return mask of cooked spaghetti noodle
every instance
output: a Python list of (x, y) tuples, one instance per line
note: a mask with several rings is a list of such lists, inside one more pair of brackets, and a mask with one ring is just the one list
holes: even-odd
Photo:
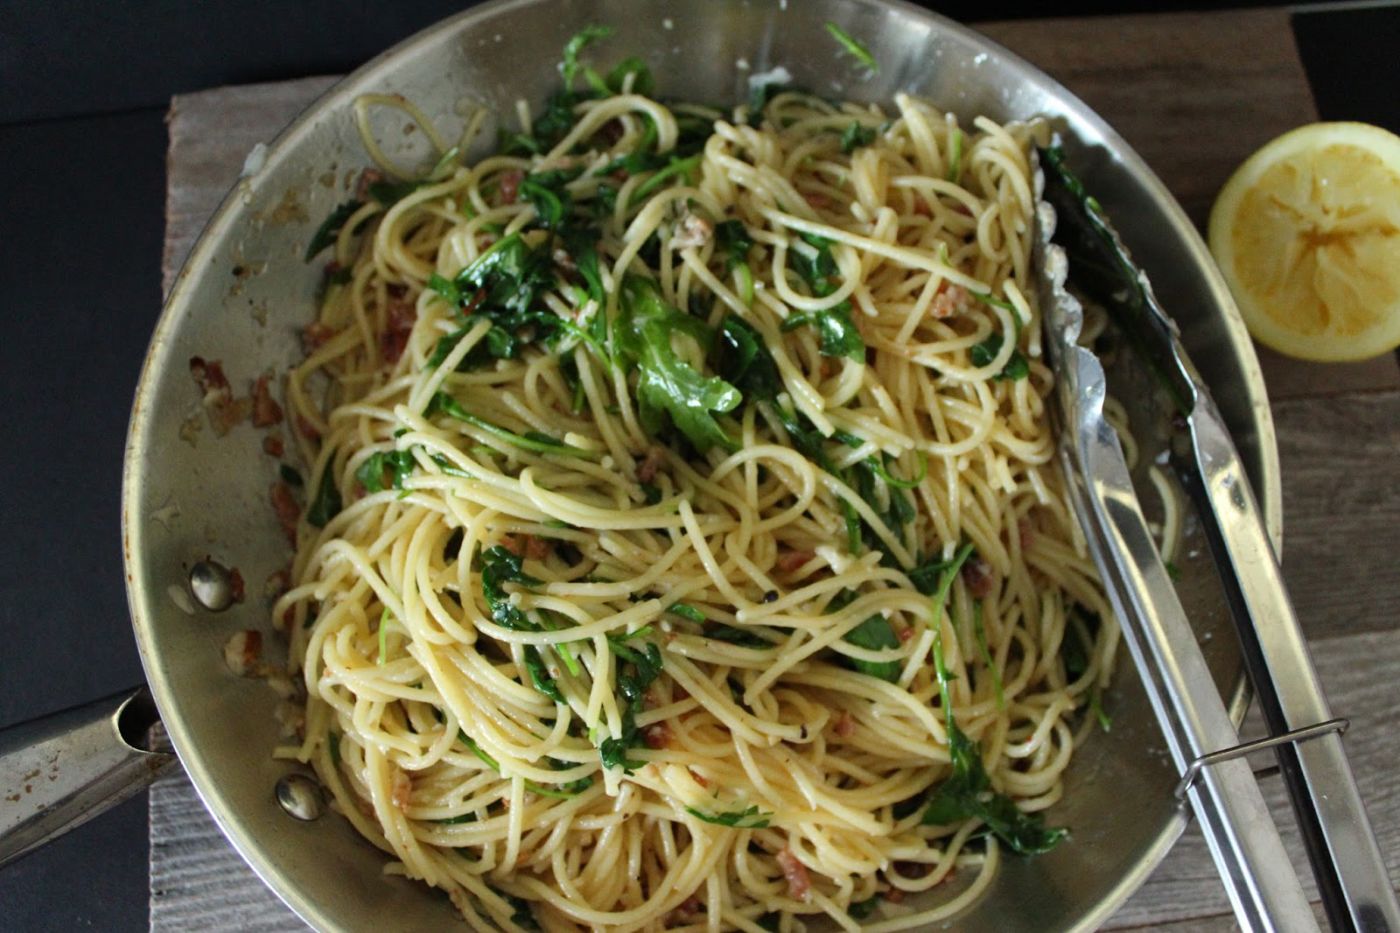
[[(344, 815), (406, 874), (446, 890), (473, 928), (792, 930), (804, 914), (883, 931), (920, 926), (956, 911), (984, 891), (1005, 851), (1042, 852), (1061, 837), (1034, 815), (1059, 800), (1065, 770), (1111, 668), (1117, 635), (1054, 462), (1029, 261), (1032, 128), (977, 119), (970, 130), (923, 101), (898, 96), (893, 113), (781, 91), (754, 113), (662, 104), (644, 94), (643, 75), (623, 68), (596, 91), (555, 98), (562, 124), (524, 117), (525, 132), (473, 165), (448, 149), (428, 179), (411, 184), (368, 137), (383, 173), (325, 229), (334, 255), (307, 360), (289, 376), (288, 393), (312, 477), (289, 589), (274, 608), (308, 688), (304, 740), (281, 753), (312, 764)], [(955, 896), (917, 898), (959, 873)]]

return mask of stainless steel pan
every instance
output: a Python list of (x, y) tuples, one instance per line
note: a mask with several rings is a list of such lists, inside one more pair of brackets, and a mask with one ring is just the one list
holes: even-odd
[[(368, 63), (329, 92), (258, 156), (215, 216), (178, 277), (154, 335), (133, 408), (123, 488), (126, 568), (133, 623), (152, 694), (182, 763), (223, 831), (267, 883), (307, 922), (320, 929), (439, 929), (456, 921), (449, 903), (419, 884), (382, 875), (383, 857), (333, 814), (308, 823), (291, 819), (275, 801), (274, 786), (291, 768), (269, 757), (279, 733), (272, 714), (277, 698), (263, 682), (232, 676), (221, 657), (225, 640), (239, 629), (271, 629), (260, 593), (264, 579), (287, 561), (287, 547), (267, 500), (277, 463), (260, 451), (260, 435), (244, 424), (222, 439), (187, 426), (200, 411), (200, 394), (188, 371), (191, 356), (221, 359), (235, 388), (269, 369), (282, 372), (299, 354), (298, 330), (311, 319), (319, 272), (299, 258), (319, 220), (345, 196), (350, 177), (367, 162), (352, 125), (351, 101), (364, 92), (401, 92), (454, 134), (472, 104), (510, 117), (517, 98), (539, 101), (556, 85), (559, 52), (568, 37), (587, 24), (607, 23), (618, 32), (596, 55), (644, 55), (663, 94), (704, 101), (735, 101), (746, 95), (749, 76), (782, 65), (796, 83), (830, 96), (886, 101), (902, 89), (928, 98), (968, 119), (981, 113), (1002, 121), (1048, 116), (1064, 135), (1070, 157), (1155, 282), (1234, 433), (1278, 547), (1281, 490), (1273, 429), (1259, 369), (1241, 322), (1194, 229), (1158, 179), (1114, 131), (1057, 83), (977, 33), (907, 4), (877, 0), (658, 3), (635, 0), (499, 0), (445, 21)], [(1108, 701), (1114, 731), (1093, 736), (1077, 755), (1052, 821), (1072, 828), (1072, 840), (1044, 857), (1007, 860), (990, 891), (956, 922), (958, 929), (1016, 931), (1091, 928), (1102, 922), (1140, 885), (1182, 831), (1185, 817), (1172, 793), (1176, 781), (1142, 690), (1125, 658)], [(1240, 658), (1209, 565), (1187, 561), (1181, 590), (1218, 682), (1231, 692), (1236, 720), (1244, 709)], [(113, 785), (70, 755), (71, 744), (55, 726), (35, 726), (24, 737), (0, 737), (0, 784), (34, 739), (59, 752), (61, 780), (39, 784), (67, 788), (71, 813), (91, 812)], [(71, 715), (67, 725), (86, 723), (86, 741), (127, 779), (155, 770), (161, 760), (122, 750), (115, 703)], [(187, 596), (189, 568), (207, 555), (242, 571), (249, 599), (220, 614), (205, 610)], [(870, 75), (839, 52), (823, 26), (834, 21), (869, 45), (881, 68)], [(45, 807), (47, 787), (32, 784), (22, 804), (0, 808), (0, 830)], [(140, 709), (127, 704), (120, 720), (128, 735), (141, 723)], [(416, 138), (402, 135), (398, 156), (414, 159)], [(56, 828), (29, 822), (31, 842)]]

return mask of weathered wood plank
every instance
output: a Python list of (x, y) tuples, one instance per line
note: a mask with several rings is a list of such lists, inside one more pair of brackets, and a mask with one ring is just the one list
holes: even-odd
[(268, 143), (310, 103), (339, 79), (331, 75), (283, 82), (228, 87), (173, 97), (167, 120), (170, 140), (167, 161), (166, 235), (162, 260), (162, 289), (166, 292), (206, 223), (238, 178), (246, 158), (258, 143)]
[(1281, 401), (1273, 405), (1283, 474), (1284, 526), (1283, 569), (1305, 632), (1313, 638), (1400, 627), (1400, 574), (1394, 566), (1400, 543), (1400, 391), (1383, 391)]

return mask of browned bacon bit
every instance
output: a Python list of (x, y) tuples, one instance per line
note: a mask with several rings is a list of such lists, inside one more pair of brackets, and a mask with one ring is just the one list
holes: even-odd
[(779, 552), (776, 562), (776, 568), (780, 573), (790, 574), (796, 571), (815, 558), (815, 554), (811, 550), (784, 549)]
[(914, 631), (910, 626), (905, 626), (898, 629), (896, 633), (897, 637), (902, 643), (906, 643), (914, 637)]
[(207, 361), (200, 357), (192, 357), (189, 362), (191, 373), (203, 393), (202, 402), (207, 411), (211, 427), (218, 436), (223, 436), (247, 415), (250, 403), (247, 399), (234, 399), (227, 379), (219, 361)]
[(265, 582), (263, 590), (263, 597), (269, 601), (274, 601), (290, 589), (290, 571), (284, 568), (276, 571), (269, 575)]
[(776, 858), (783, 872), (788, 885), (789, 895), (795, 899), (806, 900), (810, 890), (810, 880), (806, 868), (803, 864), (789, 848), (785, 847), (777, 853)]
[(416, 317), (416, 309), (412, 302), (396, 298), (388, 304), (386, 327), (380, 338), (381, 355), (389, 364), (397, 363), (406, 348)]
[(822, 193), (814, 192), (807, 192), (802, 195), (809, 205), (818, 209), (823, 209), (831, 206), (831, 199)]
[(321, 434), (319, 429), (311, 422), (302, 415), (298, 414), (296, 417), (296, 424), (298, 432), (303, 437), (308, 440), (316, 440), (320, 438)]
[(924, 862), (898, 861), (894, 865), (895, 871), (902, 877), (912, 879), (922, 878), (929, 874), (933, 869), (932, 865)]
[(969, 292), (961, 285), (945, 283), (937, 293), (930, 307), (930, 312), (936, 319), (943, 319), (959, 313), (967, 308), (970, 297)]
[(504, 172), (499, 176), (500, 204), (514, 204), (517, 200), (519, 186), (525, 176), (521, 170), (516, 169)]
[(261, 633), (255, 629), (236, 632), (226, 643), (224, 649), (224, 658), (227, 665), (232, 672), (240, 676), (253, 676), (259, 672), (261, 665)]
[(300, 514), (300, 509), (289, 486), (284, 481), (277, 481), (272, 484), (270, 492), (271, 503), (281, 526), (290, 543), (295, 544), (297, 527)]
[(988, 563), (979, 557), (973, 557), (965, 563), (961, 571), (962, 579), (972, 597), (979, 600), (989, 595), (992, 589), (994, 580), (992, 569)]
[(901, 903), (904, 899), (904, 891), (891, 887), (881, 893), (882, 898), (887, 902), (896, 904)]
[(263, 438), (262, 445), (263, 452), (274, 458), (281, 458), (285, 452), (285, 448), (283, 440), (279, 433), (270, 433)]
[(240, 571), (236, 568), (231, 568), (229, 575), (230, 592), (233, 602), (240, 603), (244, 601), (246, 593), (246, 585)]
[(263, 374), (255, 381), (252, 395), (253, 403), (252, 422), (254, 426), (260, 428), (273, 426), (281, 421), (283, 414), (281, 407), (272, 397), (269, 386), (272, 377), (271, 374)]
[(1018, 521), (1018, 535), (1022, 552), (1029, 550), (1033, 545), (1035, 538), (1035, 532), (1031, 522), (1028, 518), (1023, 518)]
[(667, 926), (683, 925), (693, 920), (700, 911), (702, 903), (696, 895), (691, 895), (672, 911), (667, 921)]
[(671, 729), (663, 722), (654, 724), (645, 728), (643, 732), (645, 742), (648, 748), (655, 750), (662, 749), (669, 747), (672, 737)]
[(856, 732), (856, 722), (854, 718), (848, 710), (843, 710), (837, 720), (835, 728), (836, 734), (843, 738), (850, 738)]
[(697, 772), (693, 769), (688, 769), (689, 773), (693, 780), (703, 788), (708, 788), (710, 785), (710, 781), (703, 775)]
[(637, 468), (637, 479), (643, 483), (653, 483), (658, 470), (665, 460), (665, 452), (663, 448), (653, 445)]
[(367, 168), (362, 171), (356, 183), (355, 194), (356, 198), (362, 201), (369, 199), (370, 186), (383, 181), (383, 173), (376, 169)]
[(412, 781), (408, 774), (398, 768), (394, 768), (391, 796), (392, 801), (396, 807), (402, 811), (406, 811), (410, 803), (413, 788)]
[(916, 196), (914, 199), (913, 213), (927, 217), (932, 217), (932, 210), (929, 204), (921, 197)]
[(336, 333), (333, 329), (320, 322), (314, 322), (302, 328), (302, 339), (303, 349), (308, 355), (314, 352), (327, 342)]

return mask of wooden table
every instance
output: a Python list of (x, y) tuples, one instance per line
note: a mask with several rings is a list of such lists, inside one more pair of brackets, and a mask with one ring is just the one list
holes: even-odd
[[(1336, 712), (1352, 719), (1347, 745), (1393, 877), (1400, 876), (1400, 778), (1388, 728), (1400, 714), (1400, 694), (1388, 679), (1400, 672), (1400, 486), (1400, 367), (1392, 355), (1361, 364), (1306, 364), (1259, 349), (1277, 428), (1283, 478), (1286, 578)], [(1318, 119), (1284, 10), (1070, 19), (984, 24), (978, 28), (1057, 78), (1110, 122), (1158, 173), (1199, 226), (1228, 174), (1257, 147), (1289, 128)], [(175, 98), (171, 105), (166, 244), (162, 273), (167, 287), (202, 226), (236, 178), (248, 151), (275, 133), (336, 79), (329, 77), (213, 90)], [(1224, 930), (1234, 924), (1200, 832), (1193, 827), (1144, 886), (1109, 923), (1109, 929)], [(216, 835), (205, 832), (205, 852), (192, 861), (170, 844), (153, 838), (153, 890), (179, 909), (166, 921), (172, 926), (215, 919), (201, 910), (200, 890), (209, 889), (209, 906), (234, 900), (257, 906), (273, 927), (296, 923)], [(164, 807), (190, 820), (208, 819), (177, 784), (153, 795), (153, 814)], [(1289, 811), (1282, 786), (1275, 780), (1265, 787), (1276, 814)], [(1290, 825), (1284, 834), (1297, 864), (1305, 864), (1301, 846)], [(244, 911), (222, 925), (241, 926), (251, 915)], [(1260, 733), (1257, 721), (1249, 722), (1245, 733)]]

